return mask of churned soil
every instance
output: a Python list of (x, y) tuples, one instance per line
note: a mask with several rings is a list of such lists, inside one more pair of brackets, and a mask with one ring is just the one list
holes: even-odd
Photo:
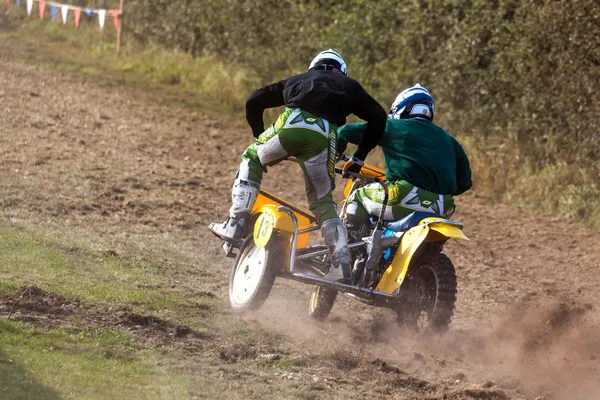
[[(276, 372), (255, 379), (274, 388), (284, 382), (308, 382), (313, 398), (374, 396), (408, 399), (592, 399), (600, 392), (600, 330), (599, 325), (600, 235), (577, 223), (504, 204), (495, 204), (477, 196), (476, 186), (472, 194), (459, 198), (456, 219), (464, 223), (470, 242), (448, 242), (445, 251), (456, 266), (459, 288), (454, 321), (449, 333), (441, 337), (412, 337), (396, 329), (392, 315), (341, 298), (327, 323), (316, 324), (304, 316), (309, 287), (290, 282), (279, 283), (265, 306), (252, 320), (261, 329), (283, 334), (290, 346), (284, 358), (296, 360), (297, 372)], [(142, 90), (110, 85), (98, 78), (84, 78), (3, 61), (0, 67), (0, 212), (4, 219), (31, 221), (85, 231), (100, 238), (161, 238), (180, 245), (203, 262), (186, 272), (189, 279), (202, 283), (190, 291), (210, 291), (220, 302), (227, 303), (227, 271), (231, 261), (220, 257), (219, 244), (206, 229), (207, 224), (225, 218), (230, 202), (230, 186), (242, 152), (252, 139), (249, 129), (229, 116), (218, 118), (175, 103), (161, 104), (161, 99)], [(0, 314), (39, 326), (60, 326), (76, 316), (96, 326), (124, 328), (142, 341), (169, 345), (177, 341), (210, 342), (217, 351), (210, 362), (227, 365), (263, 359), (266, 353), (239, 339), (205, 337), (184, 325), (134, 313), (125, 307), (108, 310), (107, 306), (86, 304), (32, 287), (25, 287), (18, 295), (0, 297)], [(304, 205), (303, 183), (298, 167), (290, 162), (273, 167), (264, 178), (265, 188)], [(235, 324), (237, 319), (227, 315), (219, 317), (221, 324)], [(276, 362), (281, 355), (267, 355), (269, 362)]]

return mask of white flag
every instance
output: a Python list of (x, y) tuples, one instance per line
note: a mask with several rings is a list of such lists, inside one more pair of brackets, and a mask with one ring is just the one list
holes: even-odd
[(28, 15), (30, 15), (32, 10), (33, 2), (33, 0), (27, 0), (27, 11)]
[(61, 5), (61, 11), (63, 24), (66, 24), (67, 20), (68, 12), (68, 5)]
[(99, 12), (98, 13), (99, 23), (100, 29), (103, 29), (105, 21), (106, 11), (107, 10), (101, 9), (97, 11)]

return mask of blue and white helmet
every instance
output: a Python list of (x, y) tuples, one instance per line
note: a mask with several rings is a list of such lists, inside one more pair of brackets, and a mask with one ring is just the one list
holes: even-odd
[(319, 53), (312, 61), (309, 67), (309, 70), (316, 69), (322, 69), (329, 70), (336, 69), (345, 75), (347, 75), (347, 69), (346, 64), (343, 59), (338, 53), (331, 49), (329, 49)]
[(398, 95), (392, 105), (390, 113), (390, 118), (398, 119), (411, 118), (422, 118), (433, 121), (435, 107), (433, 98), (431, 96), (428, 90), (418, 83), (414, 86), (404, 90)]

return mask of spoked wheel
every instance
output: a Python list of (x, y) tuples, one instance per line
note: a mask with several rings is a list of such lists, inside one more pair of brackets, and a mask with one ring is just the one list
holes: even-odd
[(449, 258), (442, 253), (434, 255), (427, 255), (420, 259), (416, 264), (411, 266), (402, 285), (399, 289), (401, 298), (400, 307), (396, 310), (399, 324), (407, 328), (422, 332), (428, 330), (439, 331), (446, 331), (450, 325), (456, 299), (457, 286), (454, 266)]
[(278, 262), (281, 260), (280, 254), (282, 250), (280, 244), (277, 240), (273, 240), (264, 248), (258, 247), (254, 242), (253, 238), (249, 237), (244, 243), (236, 260), (230, 272), (229, 281), (229, 298), (231, 309), (234, 314), (238, 314), (259, 309), (267, 298), (271, 290), (279, 268)]
[(335, 290), (316, 285), (312, 289), (309, 305), (308, 315), (312, 318), (318, 321), (324, 321), (328, 316), (335, 302), (338, 292)]

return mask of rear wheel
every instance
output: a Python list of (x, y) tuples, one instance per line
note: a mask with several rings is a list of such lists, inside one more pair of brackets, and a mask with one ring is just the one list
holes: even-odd
[(259, 309), (269, 295), (273, 285), (279, 269), (279, 264), (282, 260), (282, 246), (278, 240), (272, 239), (265, 248), (258, 247), (254, 242), (253, 238), (251, 235), (243, 244), (230, 272), (229, 281), (229, 300), (232, 312), (235, 314), (239, 314)]
[(324, 321), (328, 317), (337, 297), (337, 291), (326, 287), (315, 285), (312, 290), (309, 305), (308, 315), (312, 318), (318, 321)]
[(421, 331), (431, 330), (441, 332), (446, 331), (450, 325), (456, 300), (457, 284), (455, 270), (451, 261), (445, 254), (439, 253), (434, 255), (428, 254), (416, 260), (417, 262), (411, 265), (404, 281), (399, 290), (401, 300), (400, 307), (396, 310), (399, 324), (410, 329)]

